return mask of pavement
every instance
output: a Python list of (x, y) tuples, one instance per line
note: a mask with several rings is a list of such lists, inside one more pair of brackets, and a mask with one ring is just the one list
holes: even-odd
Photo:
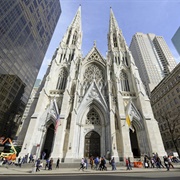
[[(81, 169), (79, 172), (79, 168), (55, 168), (51, 170), (46, 170), (43, 168), (39, 169), (41, 170), (37, 172), (35, 172), (35, 167), (19, 167), (12, 165), (4, 165), (0, 167), (0, 176), (5, 175), (27, 175), (67, 175), (88, 174), (106, 174), (126, 173), (136, 173), (157, 172), (165, 172), (166, 170), (166, 168), (156, 169), (158, 168), (134, 168), (131, 170), (126, 170), (126, 167), (122, 166), (123, 167), (117, 167), (117, 170), (113, 171), (112, 172), (110, 165), (107, 170), (108, 171), (91, 170), (90, 167), (89, 167), (83, 171)], [(176, 163), (178, 164), (174, 164), (174, 169), (170, 168), (170, 171), (173, 172), (179, 172), (180, 174), (180, 163)]]

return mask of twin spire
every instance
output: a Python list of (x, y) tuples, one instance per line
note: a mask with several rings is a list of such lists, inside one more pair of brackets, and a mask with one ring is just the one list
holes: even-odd
[[(80, 5), (75, 16), (72, 21), (70, 25), (72, 27), (78, 26), (81, 31), (82, 26), (81, 19), (81, 5)], [(110, 32), (114, 29), (119, 30), (119, 27), (116, 19), (113, 12), (112, 8), (110, 6), (110, 15), (109, 28), (109, 32)]]
[[(81, 46), (82, 38), (82, 31), (81, 14), (81, 5), (80, 5), (69, 27), (68, 28), (68, 32), (67, 30), (66, 35), (63, 41), (65, 42), (66, 41), (67, 43), (69, 35), (73, 36), (71, 37), (72, 40), (75, 35), (72, 33), (77, 33), (77, 44), (79, 48)], [(119, 41), (120, 39), (121, 43), (116, 43), (118, 44), (124, 44), (124, 48), (126, 46), (125, 43), (126, 45), (124, 38), (120, 29), (119, 28), (118, 24), (111, 7), (110, 6), (110, 11), (109, 28), (109, 43), (113, 42), (115, 38), (116, 38), (116, 41)], [(114, 46), (113, 43), (110, 47), (112, 48)], [(119, 36), (121, 38), (118, 40)], [(95, 42), (94, 45), (95, 47)], [(116, 37), (114, 37), (115, 35)], [(119, 46), (121, 45), (117, 45)], [(120, 48), (121, 50), (121, 47)]]

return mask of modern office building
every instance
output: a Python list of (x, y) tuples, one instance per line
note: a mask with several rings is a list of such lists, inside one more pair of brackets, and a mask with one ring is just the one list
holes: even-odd
[(151, 103), (154, 114), (155, 117), (158, 122), (164, 145), (166, 150), (168, 154), (172, 154), (173, 152), (177, 152), (175, 146), (177, 146), (179, 150), (179, 154), (180, 152), (180, 138), (179, 140), (180, 134), (180, 63), (179, 63), (170, 74), (163, 79), (155, 88), (151, 93)]
[(38, 91), (41, 89), (37, 98), (37, 102), (34, 107), (34, 112), (30, 118), (30, 122), (26, 134), (21, 151), (19, 155), (22, 157), (27, 154), (36, 154), (37, 158), (41, 157), (42, 153), (46, 153), (46, 158), (52, 157), (56, 161), (59, 157), (62, 162), (80, 162), (82, 157), (99, 156), (105, 156), (109, 159), (113, 155), (117, 162), (124, 161), (124, 157), (129, 157), (133, 160), (147, 154), (151, 156), (153, 152), (157, 152), (161, 157), (165, 155), (165, 151), (157, 122), (154, 118), (149, 98), (147, 96), (134, 61), (112, 10), (110, 8), (110, 14), (108, 40), (108, 52), (106, 60), (101, 54), (95, 44), (84, 58), (81, 51), (82, 39), (81, 8), (80, 6), (72, 22), (68, 28), (53, 56), (45, 76)]
[(61, 9), (59, 0), (15, 0), (1, 0), (0, 3), (0, 136), (4, 136), (13, 138), (15, 134), (26, 105), (40, 68), (47, 49), (54, 31), (60, 15)]
[(172, 39), (172, 42), (180, 56), (180, 26), (174, 35)]
[(144, 84), (148, 96), (150, 96), (151, 92), (162, 79), (167, 75), (175, 68), (176, 64), (175, 60), (172, 55), (165, 41), (162, 36), (157, 36), (154, 34), (150, 34), (136, 33), (133, 37), (129, 48), (132, 54), (136, 64), (139, 70), (140, 76)]
[[(28, 100), (28, 103), (27, 104), (24, 112), (20, 122), (18, 122), (19, 126), (17, 131), (16, 133), (16, 137), (18, 138), (16, 142), (20, 145), (22, 145), (24, 139), (25, 133), (27, 129), (29, 124), (30, 116), (32, 115), (31, 111), (32, 111), (31, 109), (32, 105), (35, 101), (37, 94), (38, 89), (40, 86), (41, 81), (40, 79), (36, 79), (36, 81), (33, 88), (31, 92), (31, 94)], [(23, 127), (23, 131), (22, 129)]]

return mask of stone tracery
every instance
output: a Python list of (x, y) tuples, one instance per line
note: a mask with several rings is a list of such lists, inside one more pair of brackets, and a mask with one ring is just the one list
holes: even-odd
[(93, 109), (87, 114), (86, 125), (101, 125), (100, 119), (98, 113)]
[(83, 78), (84, 76), (83, 88), (86, 92), (87, 90), (93, 81), (95, 81), (100, 91), (101, 91), (103, 86), (104, 86), (104, 74), (102, 70), (103, 69), (100, 69), (97, 65), (93, 64), (92, 64), (86, 68), (85, 72)]

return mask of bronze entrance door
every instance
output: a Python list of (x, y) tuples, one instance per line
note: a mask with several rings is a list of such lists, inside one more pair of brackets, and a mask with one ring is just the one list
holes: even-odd
[(84, 157), (89, 157), (94, 156), (92, 157), (100, 156), (100, 135), (94, 131), (89, 132), (87, 135), (86, 133), (85, 140), (84, 155)]

